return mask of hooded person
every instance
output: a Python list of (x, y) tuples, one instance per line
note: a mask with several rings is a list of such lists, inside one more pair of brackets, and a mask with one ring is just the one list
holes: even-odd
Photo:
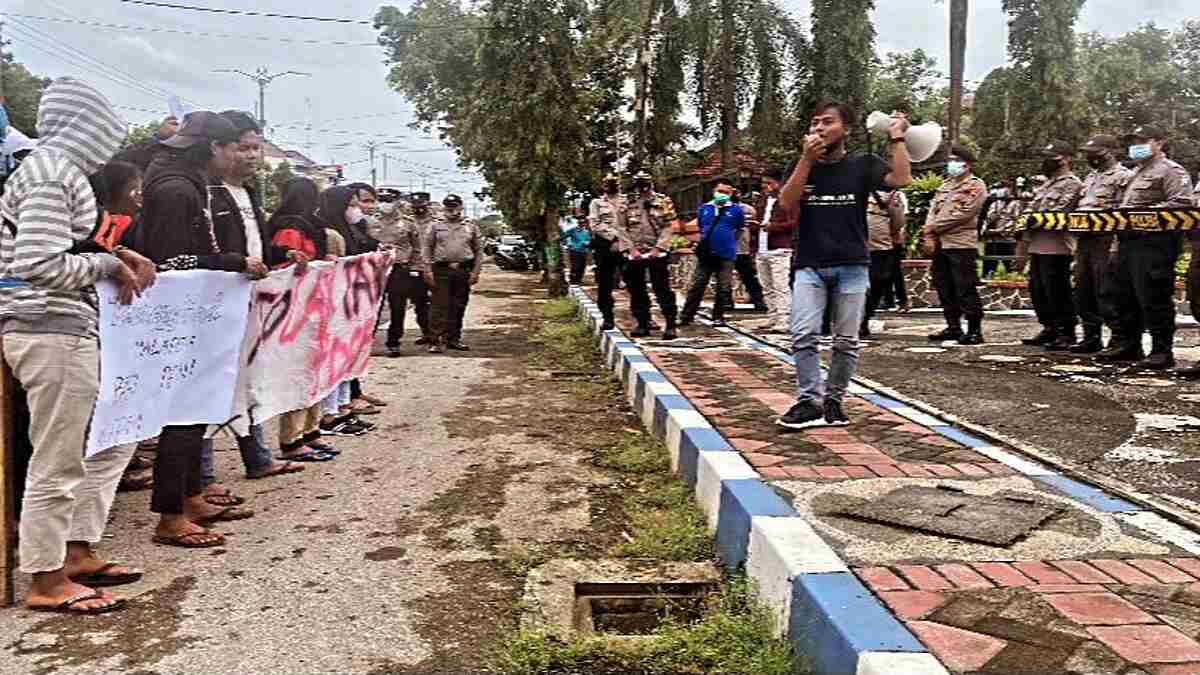
[(115, 153), (125, 133), (124, 125), (106, 98), (88, 84), (73, 78), (61, 78), (48, 85), (40, 101), (37, 124), (39, 144), (10, 178), (0, 202), (0, 276), (0, 322), (5, 360), (27, 394), (32, 454), (25, 484), (20, 532), (20, 570), (34, 576), (25, 604), (32, 609), (74, 614), (96, 614), (119, 608), (124, 602), (86, 585), (129, 583), (140, 578), (142, 573), (97, 559), (90, 547), (100, 541), (119, 478), (133, 451), (133, 445), (110, 448), (85, 459), (82, 453), (99, 385), (98, 303), (93, 284), (108, 277), (119, 284), (122, 303), (154, 282), (154, 265), (136, 253), (119, 248), (110, 254), (92, 241), (97, 222), (97, 201), (88, 179)]
[(273, 267), (285, 267), (295, 263), (314, 260), (324, 260), (329, 254), (325, 227), (319, 222), (316, 215), (320, 199), (320, 192), (317, 186), (310, 178), (294, 177), (284, 184), (280, 204), (267, 223), (266, 229), (270, 234), (271, 248), (282, 254), (282, 258), (277, 258), (270, 261)]

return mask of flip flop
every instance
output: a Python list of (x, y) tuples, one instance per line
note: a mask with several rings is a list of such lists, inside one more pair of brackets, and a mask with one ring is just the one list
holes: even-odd
[[(219, 547), (225, 545), (226, 541), (224, 536), (210, 531), (196, 532), (168, 536), (160, 535), (154, 535), (151, 540), (157, 544), (176, 547), (194, 549)], [(217, 536), (216, 540), (205, 542), (198, 542), (195, 538), (204, 537), (210, 537)]]
[(306, 446), (316, 452), (331, 455), (335, 457), (341, 454), (341, 450), (337, 450), (332, 446), (319, 441), (313, 441)]
[(103, 607), (83, 609), (71, 609), (74, 605), (91, 600), (104, 599), (103, 594), (96, 592), (86, 592), (69, 598), (55, 606), (26, 606), (28, 610), (40, 612), (77, 615), (96, 615), (108, 613), (121, 608), (127, 603), (125, 599), (115, 599), (113, 603)]
[(226, 493), (208, 494), (204, 495), (204, 501), (210, 505), (226, 507), (238, 506), (245, 503), (245, 499), (238, 497), (227, 491)]
[(210, 516), (193, 520), (198, 525), (202, 525), (220, 522), (229, 522), (242, 520), (250, 518), (255, 514), (250, 510), (240, 510), (233, 506), (229, 506)]
[(138, 572), (119, 574), (106, 574), (105, 572), (120, 565), (117, 563), (109, 563), (94, 572), (70, 577), (71, 581), (83, 585), (94, 588), (116, 586), (134, 583), (142, 579), (144, 573)]
[(286, 474), (297, 473), (304, 470), (304, 466), (299, 466), (290, 461), (285, 460), (281, 464), (277, 464), (275, 468), (267, 471), (261, 474), (254, 475), (246, 474), (246, 479), (251, 480), (262, 479)]
[(332, 461), (335, 457), (327, 453), (315, 451), (311, 451), (300, 455), (290, 456), (281, 456), (278, 458), (284, 461), (299, 462), (321, 462)]

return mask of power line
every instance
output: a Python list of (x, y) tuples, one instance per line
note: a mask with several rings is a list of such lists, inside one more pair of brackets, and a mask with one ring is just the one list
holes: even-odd
[(373, 21), (358, 19), (323, 17), (272, 13), (197, 6), (146, 0), (119, 0), (124, 3), (160, 8), (202, 12), (220, 14), (299, 20), (305, 20), (321, 22), (364, 25), (373, 26)]
[(22, 35), (18, 41), (11, 41), (16, 44), (21, 44), (59, 60), (74, 68), (79, 68), (143, 95), (161, 99), (160, 93), (152, 92), (111, 75), (53, 49), (38, 43)]
[(35, 20), (65, 23), (118, 30), (141, 32), (178, 34), (191, 36), (220, 38), (227, 39), (243, 39), (286, 43), (327, 45), (336, 46), (356, 46), (379, 47), (377, 42), (359, 42), (332, 40), (298, 39), (261, 35), (216, 33), (168, 28), (107, 23), (87, 20), (7, 13), (6, 16)]

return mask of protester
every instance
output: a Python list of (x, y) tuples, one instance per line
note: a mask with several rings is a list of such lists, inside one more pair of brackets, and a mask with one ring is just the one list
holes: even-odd
[(42, 93), (37, 120), (39, 144), (9, 179), (0, 202), (0, 259), (5, 283), (0, 284), (0, 332), (3, 336), (4, 358), (27, 395), (30, 416), (28, 437), (34, 447), (24, 488), (19, 544), (21, 570), (34, 576), (24, 604), (30, 609), (71, 614), (96, 614), (119, 609), (124, 601), (91, 586), (136, 582), (141, 572), (100, 560), (91, 549), (100, 541), (118, 481), (135, 445), (107, 449), (85, 458), (82, 451), (99, 386), (98, 314), (94, 284), (107, 277), (120, 285), (120, 300), (126, 303), (155, 281), (154, 265), (134, 252), (119, 247), (111, 254), (92, 243), (97, 217), (96, 199), (88, 180), (115, 153), (126, 130), (108, 100), (89, 85), (72, 77), (54, 80)]
[(746, 228), (745, 215), (741, 205), (731, 202), (735, 190), (730, 180), (721, 177), (715, 181), (712, 200), (700, 207), (698, 214), (700, 236), (696, 248), (697, 265), (680, 318), (680, 325), (686, 326), (693, 322), (711, 278), (717, 276), (717, 290), (713, 305), (712, 316), (714, 326), (724, 326), (724, 310), (732, 304), (732, 276), (738, 252), (738, 242), (741, 232)]
[(899, 190), (872, 191), (867, 210), (868, 232), (870, 256), (870, 288), (859, 337), (870, 337), (869, 321), (874, 317), (885, 289), (892, 285), (893, 263), (897, 242), (903, 241), (905, 229), (905, 212), (902, 194)]
[[(1083, 339), (1068, 350), (1073, 353), (1089, 355), (1103, 350), (1102, 328), (1106, 323), (1113, 335), (1112, 342), (1117, 345), (1123, 341), (1119, 336), (1121, 328), (1111, 297), (1111, 280), (1115, 275), (1113, 250), (1116, 238), (1111, 234), (1085, 233), (1077, 236), (1074, 264), (1074, 302), (1076, 311), (1084, 330)], [(1092, 169), (1082, 185), (1082, 195), (1077, 206), (1078, 210), (1103, 210), (1115, 208), (1121, 203), (1132, 172), (1117, 161), (1116, 156), (1120, 148), (1118, 139), (1110, 135), (1098, 135), (1091, 138), (1083, 147), (1089, 165)]]
[(134, 164), (118, 160), (114, 160), (105, 164), (101, 173), (107, 194), (105, 201), (106, 217), (95, 237), (95, 241), (106, 249), (111, 250), (118, 246), (122, 237), (138, 214), (142, 204), (143, 183), (141, 170)]
[[(381, 243), (371, 236), (370, 232), (373, 228), (371, 223), (378, 211), (378, 198), (374, 187), (365, 183), (352, 183), (347, 186), (355, 193), (355, 206), (348, 208), (344, 223), (339, 229), (347, 241), (348, 255), (352, 256), (374, 252), (380, 249)], [(350, 408), (353, 414), (358, 415), (380, 414), (379, 408), (387, 405), (386, 401), (363, 392), (361, 380), (357, 378), (351, 381), (351, 400)]]
[[(1175, 266), (1181, 250), (1180, 234), (1174, 232), (1149, 232), (1123, 230), (1118, 234), (1117, 273), (1113, 280), (1113, 301), (1122, 325), (1121, 333), (1124, 341), (1099, 354), (1097, 358), (1107, 361), (1131, 361), (1141, 359), (1143, 354), (1141, 339), (1144, 331), (1149, 331), (1152, 342), (1151, 354), (1136, 364), (1140, 369), (1161, 370), (1174, 367), (1173, 343), (1175, 330)], [(1137, 164), (1120, 207), (1150, 209), (1191, 207), (1192, 203), (1191, 178), (1183, 167), (1167, 157), (1168, 138), (1165, 129), (1146, 124), (1135, 129), (1129, 136), (1128, 157)]]
[(385, 345), (391, 357), (399, 356), (401, 343), (405, 330), (407, 307), (411, 301), (421, 335), (416, 342), (417, 346), (432, 344), (432, 330), (430, 326), (429, 311), (430, 302), (429, 291), (420, 268), (421, 235), (434, 222), (434, 216), (430, 208), (430, 196), (428, 192), (416, 192), (411, 195), (412, 217), (405, 217), (398, 208), (380, 227), (376, 238), (391, 249), (395, 257), (393, 267), (388, 280), (388, 303), (390, 310), (390, 320)]
[(447, 348), (459, 351), (469, 351), (462, 338), (464, 316), (469, 300), (471, 287), (478, 283), (483, 260), (482, 235), (476, 223), (463, 217), (463, 201), (458, 195), (450, 194), (443, 201), (443, 219), (432, 223), (422, 235), (422, 269), (426, 284), (432, 289), (433, 301), (431, 312), (431, 320), (434, 342), (429, 349), (429, 353), (443, 353)]
[(154, 160), (164, 149), (162, 143), (170, 139), (179, 131), (180, 121), (173, 115), (169, 115), (161, 123), (155, 133), (142, 142), (124, 150), (115, 157), (116, 160), (128, 162), (138, 167), (141, 171), (145, 172)]
[[(978, 254), (977, 217), (987, 196), (986, 184), (973, 174), (974, 155), (964, 147), (956, 145), (948, 150), (946, 171), (947, 179), (935, 194), (922, 231), (922, 247), (925, 254), (933, 258), (932, 275), (947, 326), (944, 330), (927, 336), (930, 341), (954, 340), (964, 345), (983, 344), (982, 326), (983, 306), (977, 290), (978, 280), (977, 262)], [(963, 332), (960, 321), (964, 315), (968, 322), (967, 333)]]
[(588, 254), (592, 246), (592, 235), (585, 218), (580, 215), (572, 219), (572, 226), (563, 233), (564, 243), (567, 249), (570, 261), (569, 268), (569, 283), (576, 286), (581, 284), (585, 273), (588, 259)]
[(609, 174), (602, 180), (602, 194), (590, 202), (589, 220), (592, 226), (596, 281), (597, 285), (597, 305), (603, 320), (600, 330), (610, 330), (615, 327), (613, 292), (624, 265), (622, 242), (629, 240), (626, 231), (626, 197), (620, 193), (620, 179), (614, 174)]
[[(765, 314), (768, 310), (764, 295), (764, 288), (758, 274), (752, 242), (761, 227), (759, 218), (762, 214), (754, 204), (756, 200), (752, 199), (750, 203), (743, 203), (740, 192), (735, 188), (732, 202), (742, 208), (745, 222), (744, 227), (737, 231), (737, 255), (734, 265), (734, 269), (752, 303), (754, 312)], [(734, 306), (730, 305), (728, 309), (733, 310)]]
[[(1042, 346), (1051, 351), (1064, 351), (1075, 345), (1077, 321), (1072, 296), (1071, 277), (1074, 237), (1063, 231), (1034, 230), (1020, 233), (1015, 270), (1023, 269), (1027, 253), (1030, 261), (1029, 290), (1041, 330), (1035, 337), (1022, 339), (1022, 343), (1029, 346)], [(1072, 211), (1079, 200), (1083, 182), (1070, 169), (1075, 149), (1065, 142), (1055, 141), (1042, 150), (1043, 159), (1042, 170), (1048, 177), (1047, 182), (1038, 190), (1026, 209), (1031, 212)]]
[[(147, 171), (143, 215), (140, 225), (131, 231), (133, 244), (163, 270), (207, 269), (241, 272), (252, 278), (263, 278), (268, 270), (262, 259), (220, 250), (209, 206), (209, 180), (226, 175), (239, 160), (241, 134), (230, 121), (210, 111), (193, 112), (177, 134), (162, 143), (166, 151), (157, 157)], [(153, 538), (156, 543), (187, 548), (206, 548), (224, 545), (225, 537), (203, 526), (218, 521), (248, 518), (253, 513), (233, 505), (219, 506), (205, 502), (203, 455), (205, 425), (168, 426), (162, 430), (156, 455), (151, 510), (161, 516)]]
[(624, 224), (624, 231), (619, 233), (618, 245), (624, 256), (623, 276), (630, 301), (630, 309), (638, 325), (630, 335), (634, 337), (647, 337), (656, 329), (652, 321), (650, 299), (646, 286), (648, 276), (657, 301), (666, 321), (663, 338), (668, 340), (676, 338), (677, 311), (675, 295), (670, 286), (669, 264), (674, 221), (676, 217), (673, 203), (669, 197), (655, 191), (652, 177), (643, 171), (634, 176), (634, 192), (623, 202), (624, 213), (617, 221)]
[(778, 333), (789, 332), (791, 305), (790, 274), (792, 230), (795, 225), (794, 212), (783, 207), (778, 199), (783, 173), (780, 169), (772, 169), (762, 178), (762, 191), (755, 207), (760, 217), (758, 231), (753, 233), (751, 246), (756, 258), (759, 279), (764, 289), (764, 300), (768, 307), (767, 332)]
[[(856, 366), (859, 352), (858, 334), (869, 284), (866, 209), (870, 191), (906, 186), (911, 180), (911, 165), (904, 137), (909, 124), (903, 114), (894, 114), (889, 130), (892, 152), (890, 165), (876, 155), (847, 153), (846, 140), (857, 119), (851, 109), (844, 104), (824, 100), (815, 107), (801, 155), (780, 195), (783, 206), (799, 210), (793, 243), (792, 271), (793, 277), (792, 324), (793, 354), (797, 377), (798, 401), (776, 424), (793, 429), (822, 425), (844, 426), (850, 423), (840, 406)], [(833, 353), (827, 384), (823, 380), (818, 349), (821, 321), (827, 305), (832, 305)]]

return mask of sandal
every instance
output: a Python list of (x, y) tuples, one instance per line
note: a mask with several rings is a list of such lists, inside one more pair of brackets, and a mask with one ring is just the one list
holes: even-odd
[(310, 451), (299, 455), (289, 456), (280, 456), (279, 459), (292, 462), (324, 462), (333, 460), (334, 456), (327, 453), (316, 451)]
[(151, 540), (156, 544), (193, 549), (218, 547), (225, 545), (226, 541), (224, 535), (206, 530), (202, 532), (194, 532), (169, 536), (163, 535), (154, 535)]
[(341, 451), (337, 450), (333, 446), (318, 440), (315, 440), (308, 443), (308, 447), (317, 452), (334, 456), (335, 457), (341, 454)]
[(358, 399), (349, 406), (349, 409), (352, 414), (369, 415), (380, 414), (381, 411), (376, 407), (370, 403), (362, 399)]
[(98, 592), (90, 591), (71, 597), (57, 605), (49, 606), (27, 606), (26, 608), (32, 611), (64, 614), (83, 615), (96, 615), (111, 612), (121, 608), (127, 603), (125, 599), (113, 599), (112, 603), (103, 607), (72, 609), (75, 605), (87, 601), (99, 599), (105, 599), (104, 595)]
[(359, 399), (375, 406), (381, 407), (385, 407), (388, 405), (387, 401), (365, 393), (360, 395)]
[(242, 520), (250, 518), (255, 514), (252, 510), (244, 510), (238, 509), (234, 506), (229, 506), (210, 516), (199, 518), (192, 521), (199, 525), (204, 525), (219, 522), (229, 522)]
[(274, 464), (272, 468), (260, 474), (246, 474), (246, 478), (250, 480), (261, 479), (292, 473), (297, 473), (302, 471), (306, 468), (295, 464), (291, 461), (282, 461), (284, 462)]
[(117, 563), (108, 563), (96, 571), (88, 573), (70, 577), (72, 582), (94, 588), (115, 586), (134, 583), (142, 579), (143, 572), (133, 572), (121, 574), (105, 574), (109, 570), (120, 565)]
[(204, 495), (204, 501), (210, 505), (226, 507), (231, 507), (240, 505), (245, 503), (245, 499), (236, 496), (229, 492), (224, 493), (208, 494)]
[(128, 492), (144, 490), (150, 488), (153, 484), (153, 477), (151, 473), (147, 472), (143, 473), (127, 473), (123, 475), (118, 484), (117, 492)]

